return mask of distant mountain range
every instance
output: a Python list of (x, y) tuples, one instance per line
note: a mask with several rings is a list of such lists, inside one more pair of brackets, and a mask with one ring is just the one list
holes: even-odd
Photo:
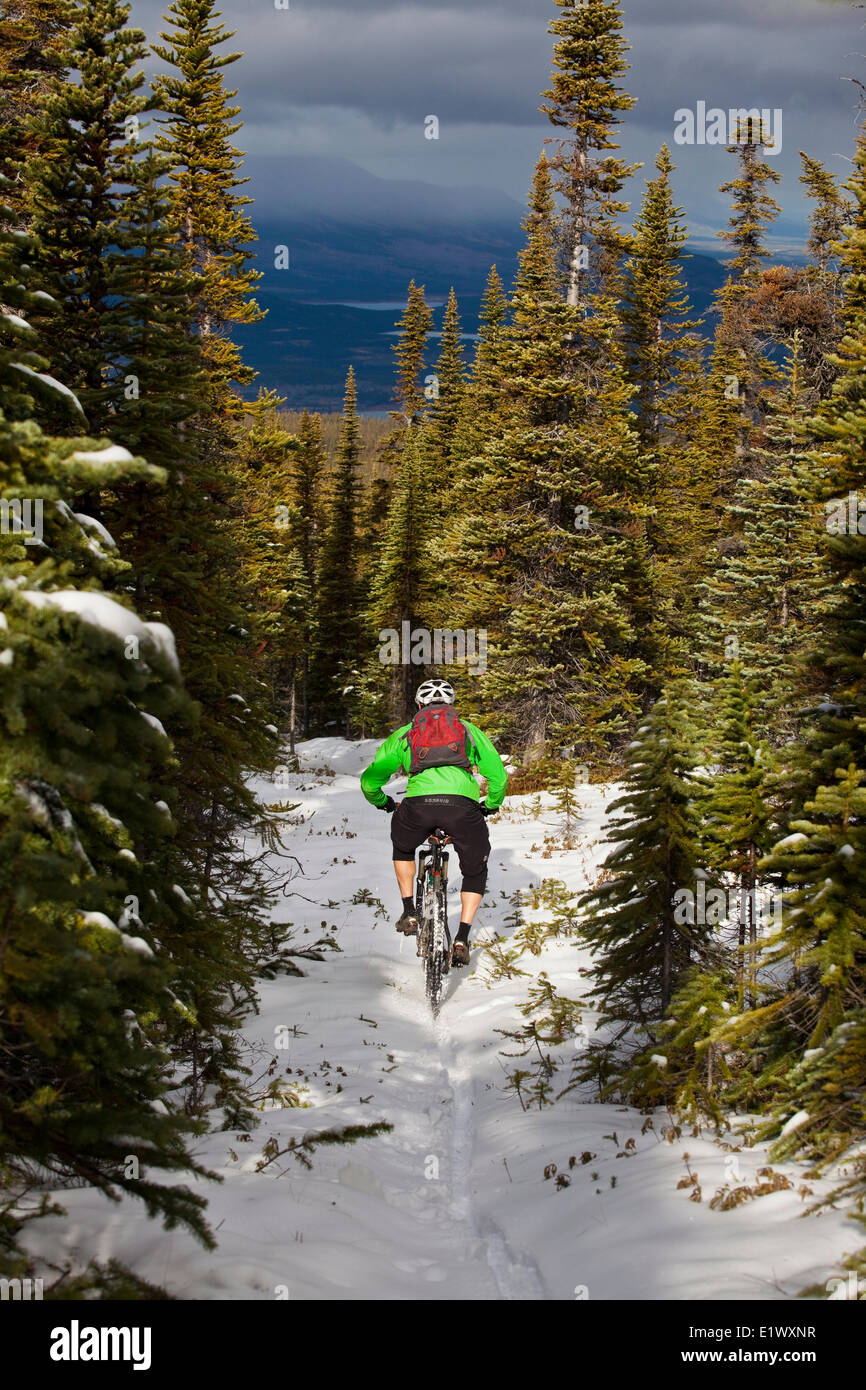
[[(524, 235), (521, 225), (525, 210), (514, 200), (495, 190), (439, 187), (418, 181), (381, 179), (346, 160), (287, 156), (247, 158), (244, 168), (255, 203), (252, 213), (258, 236), (256, 267), (264, 274), (256, 295), (267, 319), (238, 333), (247, 363), (261, 373), (261, 382), (277, 390), (291, 409), (339, 410), (348, 365), (354, 365), (362, 413), (385, 413), (392, 401), (394, 325), (401, 313), (410, 279), (424, 285), (439, 330), (442, 307), (452, 284), (459, 300), (464, 332), (475, 334), (483, 286), (493, 263), (509, 288)], [(720, 261), (697, 253), (683, 265), (696, 310), (702, 314), (726, 273)], [(431, 345), (431, 361), (437, 354), (435, 337)]]

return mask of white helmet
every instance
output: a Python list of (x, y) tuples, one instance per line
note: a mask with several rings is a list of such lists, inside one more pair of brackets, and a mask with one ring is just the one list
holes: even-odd
[(435, 703), (453, 704), (455, 699), (455, 692), (450, 683), (441, 679), (432, 679), (423, 682), (419, 687), (415, 697), (417, 705), (424, 706)]

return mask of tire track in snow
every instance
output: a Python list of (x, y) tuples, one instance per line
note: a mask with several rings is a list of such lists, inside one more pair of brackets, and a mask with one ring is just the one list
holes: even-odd
[(442, 1059), (443, 1070), (452, 1094), (450, 1159), (451, 1181), (451, 1209), (455, 1219), (466, 1224), (474, 1237), (482, 1243), (488, 1263), (502, 1299), (508, 1301), (546, 1300), (550, 1297), (537, 1264), (527, 1251), (515, 1254), (501, 1228), (487, 1213), (477, 1214), (472, 1199), (472, 1173), (475, 1131), (474, 1108), (475, 1088), (472, 1070), (459, 1056), (445, 1026), (437, 1019), (434, 1030)]

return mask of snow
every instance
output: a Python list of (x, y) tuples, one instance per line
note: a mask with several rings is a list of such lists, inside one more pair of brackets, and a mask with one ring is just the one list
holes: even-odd
[(180, 674), (180, 668), (176, 650), (176, 646), (173, 632), (167, 625), (157, 622), (147, 622), (142, 625), (150, 637), (158, 646), (163, 656), (176, 673)]
[[(57, 826), (68, 836), (74, 852), (87, 868), (88, 872), (93, 872), (93, 868), (82, 845), (73, 818), (56, 789), (41, 781), (35, 779), (15, 782), (15, 789), (28, 803), (32, 816), (37, 823), (45, 828)], [(48, 796), (52, 796), (53, 804), (49, 805)]]
[(774, 853), (780, 849), (792, 847), (798, 844), (808, 843), (808, 838), (803, 832), (798, 832), (790, 835), (777, 842), (774, 847)]
[(652, 1054), (651, 1061), (660, 1068), (666, 1068), (668, 1064), (667, 1058), (659, 1054)]
[(0, 312), (9, 324), (14, 328), (27, 333), (33, 333), (35, 329), (22, 317), (9, 310), (4, 308)]
[(96, 911), (86, 911), (79, 914), (86, 925), (98, 926), (102, 929), (120, 937), (124, 947), (146, 957), (154, 957), (154, 952), (148, 943), (139, 937), (131, 936), (124, 932), (103, 913)]
[(126, 948), (146, 957), (154, 957), (154, 952), (148, 943), (139, 937), (131, 936), (125, 933), (120, 933), (123, 939), (123, 943)]
[(81, 415), (84, 416), (84, 411), (77, 397), (69, 388), (46, 373), (38, 373), (25, 364), (17, 362), (8, 364), (13, 368), (36, 380), (70, 400)]
[(780, 1132), (781, 1136), (785, 1136), (790, 1133), (799, 1128), (809, 1121), (810, 1117), (807, 1111), (801, 1110), (789, 1118)]
[(95, 466), (107, 466), (119, 463), (132, 462), (134, 457), (125, 447), (117, 445), (109, 445), (100, 450), (90, 451), (77, 451), (71, 455), (71, 460), (77, 462)]
[(116, 924), (104, 913), (97, 911), (84, 911), (79, 914), (85, 925), (90, 925), (100, 927), (101, 929), (113, 932), (119, 932)]
[(183, 888), (177, 884), (172, 884), (172, 891), (187, 905), (191, 907), (193, 905), (189, 897)]
[[(225, 1180), (218, 1185), (161, 1173), (160, 1179), (202, 1191), (219, 1246), (209, 1253), (180, 1228), (167, 1235), (130, 1196), (110, 1204), (87, 1187), (53, 1194), (68, 1214), (29, 1224), (25, 1242), (44, 1261), (116, 1258), (182, 1299), (273, 1301), (283, 1289), (294, 1300), (573, 1301), (578, 1285), (594, 1300), (779, 1300), (826, 1279), (862, 1239), (839, 1209), (811, 1218), (797, 1189), (805, 1169), (795, 1163), (773, 1164), (796, 1184), (728, 1211), (710, 1211), (709, 1199), (729, 1181), (729, 1155), (706, 1130), (669, 1141), (667, 1112), (643, 1113), (573, 1093), (553, 1105), (525, 1111), (506, 1085), (506, 1071), (529, 1063), (501, 1055), (512, 1047), (497, 1031), (522, 1025), (520, 1007), (541, 970), (565, 994), (576, 998), (588, 988), (589, 950), (573, 937), (550, 938), (539, 955), (520, 958), (527, 977), (495, 978), (480, 941), (511, 933), (509, 894), (556, 877), (574, 893), (596, 879), (604, 855), (605, 808), (620, 789), (600, 784), (583, 786), (577, 847), (545, 857), (534, 795), (509, 799), (491, 829), (490, 887), (479, 915), (471, 967), (449, 976), (441, 1014), (434, 1024), (427, 1005), (414, 944), (392, 929), (398, 907), (386, 818), (363, 801), (356, 780), (376, 745), (333, 737), (298, 744), (299, 771), (285, 776), (304, 812), (281, 820), (280, 835), (303, 869), (273, 909), (274, 920), (292, 923), (300, 947), (333, 935), (341, 949), (301, 963), (304, 977), (279, 976), (261, 986), (261, 1010), (244, 1025), (257, 1076), (274, 1060), (287, 1103), (265, 1109), (264, 1081), (258, 1093), (260, 1123), (246, 1134), (214, 1128), (196, 1140), (196, 1157)], [(392, 1132), (348, 1146), (320, 1148), (308, 1172), (288, 1156), (256, 1172), (264, 1146), (326, 1128), (378, 1120), (390, 1122)], [(743, 1182), (752, 1183), (768, 1160), (766, 1143), (738, 1152)], [(258, 777), (252, 788), (266, 803), (286, 800), (284, 783)], [(679, 1187), (685, 1155), (705, 1194), (698, 1203)], [(579, 1038), (552, 1050), (561, 1062), (557, 1084), (565, 1084)], [(451, 857), (450, 917), (458, 910), (459, 871)], [(351, 901), (361, 888), (385, 905), (384, 917), (371, 905)], [(830, 1192), (833, 1180), (809, 1179), (814, 1201)], [(556, 826), (552, 797), (541, 795), (542, 816)], [(560, 1187), (543, 1175), (552, 1162), (569, 1185)], [(279, 850), (270, 861), (275, 870), (286, 866)], [(583, 1014), (591, 1036), (595, 1012)]]
[(841, 857), (848, 859), (853, 858), (856, 852), (850, 844), (846, 844), (839, 848), (838, 853)]
[(159, 719), (155, 716), (148, 712), (143, 710), (138, 710), (141, 717), (158, 733), (165, 738), (169, 737), (164, 727)]
[[(74, 513), (75, 520), (87, 531), (94, 531), (107, 549), (116, 549), (116, 543), (107, 529), (99, 520), (82, 513)], [(99, 546), (94, 546), (98, 553)]]
[(14, 652), (10, 649), (4, 649), (0, 654), (0, 665), (7, 666), (11, 666), (14, 661)]
[(122, 642), (132, 635), (155, 645), (174, 671), (180, 672), (172, 630), (162, 623), (143, 623), (135, 613), (121, 605), (107, 595), (99, 592), (72, 590), (39, 591), (22, 589), (22, 597), (37, 607), (54, 606), (75, 614), (84, 622), (110, 633)]

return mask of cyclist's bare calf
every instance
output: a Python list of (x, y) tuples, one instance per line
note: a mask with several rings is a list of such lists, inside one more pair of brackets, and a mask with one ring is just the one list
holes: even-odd
[[(416, 869), (415, 861), (401, 860), (394, 860), (395, 872), (401, 897), (405, 899), (414, 897), (414, 881)], [(467, 925), (471, 925), (482, 900), (482, 895), (478, 893), (461, 891), (461, 921)]]

